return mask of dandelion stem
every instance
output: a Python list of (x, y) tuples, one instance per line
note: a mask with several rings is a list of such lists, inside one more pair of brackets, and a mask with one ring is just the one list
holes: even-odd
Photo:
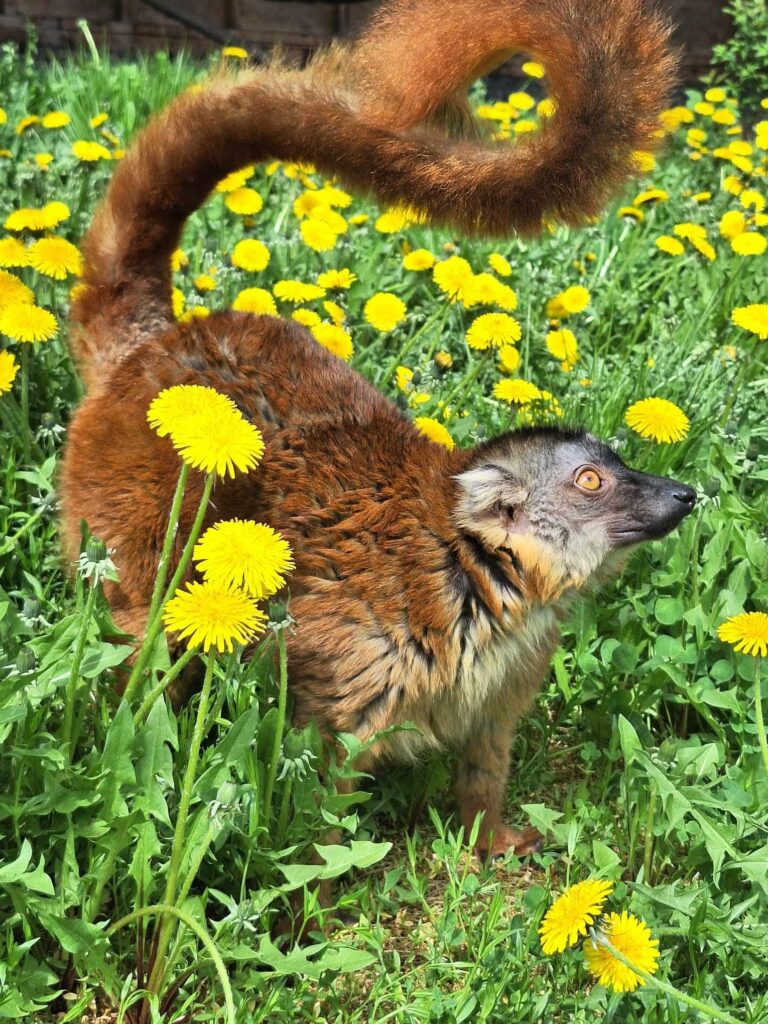
[(483, 359), (477, 359), (470, 368), (452, 389), (448, 393), (442, 400), (445, 408), (449, 407), (451, 402), (467, 388), (477, 378), (484, 366)]
[(173, 594), (181, 581), (189, 563), (194, 545), (199, 535), (215, 481), (215, 473), (207, 476), (194, 522), (173, 577), (165, 593), (157, 604), (154, 616), (148, 620), (145, 638), (123, 695), (125, 700), (130, 701), (141, 679), (143, 673), (154, 651), (155, 642), (162, 627), (162, 610), (165, 603)]
[[(164, 903), (172, 907), (175, 905), (179, 872), (183, 855), (188, 815), (203, 736), (211, 690), (216, 655), (209, 655), (184, 777), (177, 816), (166, 885)], [(147, 991), (157, 993), (164, 973), (164, 960), (171, 937), (172, 926), (171, 915), (164, 912), (159, 925), (159, 933), (154, 964)]]
[(755, 703), (755, 717), (763, 763), (767, 776), (768, 774), (768, 741), (766, 738), (766, 734), (763, 715), (761, 685), (761, 660), (759, 657), (755, 659), (755, 685), (754, 689)]
[(148, 715), (155, 702), (179, 675), (190, 661), (198, 654), (198, 650), (190, 647), (181, 657), (176, 660), (170, 670), (163, 676), (159, 682), (148, 694), (135, 714), (133, 719), (134, 727), (138, 726)]
[(273, 740), (273, 747), (270, 759), (264, 793), (263, 811), (266, 823), (271, 818), (271, 807), (273, 791), (282, 744), (287, 702), (287, 657), (285, 635), (285, 627), (280, 627), (277, 632), (279, 659), (279, 676), (278, 717)]
[(31, 433), (29, 415), (29, 346), (25, 343), (21, 348), (21, 411), (23, 456), (25, 465), (29, 463), (31, 454)]
[(614, 947), (606, 937), (599, 931), (593, 928), (589, 931), (593, 940), (608, 949), (612, 956), (649, 984), (668, 995), (673, 997), (711, 1019), (721, 1020), (731, 1024), (744, 1024), (722, 1010), (700, 1001), (650, 974), (633, 963)]
[(63, 732), (67, 761), (71, 764), (74, 751), (75, 740), (74, 733), (74, 713), (75, 701), (80, 669), (87, 639), (89, 627), (95, 604), (97, 589), (95, 584), (88, 587), (88, 594), (82, 616), (72, 660), (68, 682), (66, 687)]
[(643, 873), (643, 880), (646, 885), (652, 885), (651, 877), (653, 862), (654, 834), (654, 824), (655, 810), (657, 798), (657, 790), (656, 785), (652, 783), (649, 795), (646, 820), (644, 842)]

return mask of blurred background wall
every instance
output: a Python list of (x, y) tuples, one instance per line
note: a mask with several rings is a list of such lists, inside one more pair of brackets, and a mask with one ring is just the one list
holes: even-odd
[[(290, 52), (305, 52), (334, 37), (351, 35), (363, 24), (378, 0), (360, 0), (346, 3), (296, 2), (289, 0), (115, 0), (0, 0), (0, 39), (23, 41), (29, 21), (35, 25), (42, 48), (60, 51), (83, 42), (77, 19), (86, 19), (97, 42), (120, 54), (143, 49), (184, 48), (200, 54), (226, 42), (255, 52), (279, 42)], [(678, 41), (684, 50), (686, 78), (692, 78), (706, 69), (713, 44), (729, 36), (729, 21), (723, 10), (723, 0), (660, 0), (660, 4), (678, 25)]]

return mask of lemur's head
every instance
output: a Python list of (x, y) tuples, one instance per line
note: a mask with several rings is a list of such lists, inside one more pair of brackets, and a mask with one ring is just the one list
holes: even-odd
[(460, 487), (455, 517), (459, 527), (479, 540), (487, 550), (511, 553), (521, 565), (549, 580), (553, 593), (588, 582), (600, 569), (611, 566), (613, 553), (639, 542), (660, 538), (672, 531), (693, 508), (697, 497), (693, 489), (677, 481), (632, 470), (602, 441), (583, 431), (535, 427), (506, 434), (476, 448), (468, 468), (457, 477)]

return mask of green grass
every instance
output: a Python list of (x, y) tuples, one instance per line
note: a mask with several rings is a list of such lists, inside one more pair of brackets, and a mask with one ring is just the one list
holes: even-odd
[[(592, 876), (616, 882), (610, 909), (627, 908), (647, 922), (661, 947), (659, 979), (746, 1022), (768, 1021), (768, 780), (760, 758), (754, 704), (755, 659), (733, 653), (714, 633), (729, 614), (768, 607), (767, 345), (730, 323), (734, 307), (765, 301), (765, 258), (737, 256), (718, 232), (719, 217), (739, 202), (721, 186), (734, 167), (708, 154), (692, 162), (682, 127), (653, 172), (623, 203), (650, 184), (668, 191), (668, 201), (645, 204), (639, 225), (608, 210), (600, 222), (577, 231), (559, 229), (535, 242), (478, 243), (413, 225), (392, 236), (376, 232), (373, 205), (357, 199), (344, 215), (371, 214), (322, 255), (303, 245), (291, 204), (304, 188), (298, 178), (259, 168), (250, 182), (265, 202), (251, 224), (229, 212), (218, 194), (192, 219), (183, 238), (190, 265), (175, 276), (187, 304), (225, 308), (241, 288), (291, 278), (311, 281), (327, 267), (350, 267), (359, 280), (340, 297), (355, 344), (354, 366), (416, 415), (442, 417), (457, 443), (470, 444), (522, 422), (525, 415), (491, 397), (499, 373), (493, 354), (469, 350), (464, 332), (480, 310), (447, 303), (429, 274), (403, 271), (402, 246), (457, 251), (480, 273), (493, 250), (511, 261), (522, 334), (520, 375), (556, 396), (565, 421), (579, 422), (611, 441), (636, 468), (674, 475), (699, 489), (700, 505), (678, 534), (639, 550), (619, 580), (574, 607), (543, 693), (518, 733), (508, 796), (509, 821), (547, 827), (547, 849), (526, 863), (478, 864), (452, 818), (449, 759), (367, 781), (353, 799), (336, 793), (336, 771), (318, 778), (324, 751), (315, 730), (280, 732), (276, 659), (286, 610), (272, 606), (273, 628), (253, 662), (234, 656), (215, 666), (207, 714), (194, 702), (176, 718), (161, 700), (141, 723), (114, 696), (114, 671), (129, 651), (115, 640), (100, 589), (62, 563), (57, 542), (55, 471), (68, 418), (82, 391), (65, 345), (69, 286), (26, 269), (15, 271), (62, 323), (59, 337), (28, 352), (30, 456), (25, 458), (24, 371), (0, 402), (4, 442), (0, 451), (0, 1018), (78, 1020), (94, 996), (124, 1010), (140, 1006), (153, 925), (164, 894), (194, 727), (205, 737), (191, 786), (175, 906), (186, 924), (175, 932), (148, 1019), (225, 1018), (228, 986), (237, 1021), (611, 1021), (673, 1024), (697, 1014), (651, 985), (621, 996), (593, 984), (579, 952), (545, 958), (536, 932), (554, 890)], [(110, 164), (82, 165), (70, 153), (73, 139), (99, 139), (88, 119), (106, 111), (106, 128), (125, 143), (149, 114), (202, 72), (193, 63), (160, 55), (131, 65), (83, 56), (62, 65), (33, 63), (6, 47), (0, 55), (0, 92), (9, 121), (0, 130), (0, 214), (59, 198), (72, 210), (59, 232), (77, 242), (110, 175)], [(566, 374), (545, 348), (545, 301), (573, 283), (589, 288), (590, 306), (567, 321), (579, 340), (580, 363)], [(686, 440), (667, 446), (641, 439), (623, 424), (628, 405), (651, 394), (677, 402), (692, 420)], [(681, 258), (660, 253), (653, 242), (687, 220), (705, 225), (718, 257), (710, 263), (687, 243)], [(391, 332), (379, 333), (364, 320), (363, 305), (376, 291), (391, 291), (406, 301), (407, 319)], [(228, 255), (240, 237), (260, 238), (272, 251), (268, 269), (253, 275), (233, 268)], [(56, 109), (72, 115), (65, 129), (13, 131), (20, 117)], [(344, 838), (315, 865), (314, 845), (335, 824)], [(316, 882), (334, 877), (333, 907), (316, 908)], [(417, 372), (410, 394), (397, 391), (393, 369), (402, 364)], [(728, 143), (726, 130), (699, 116), (711, 148)], [(217, 289), (198, 295), (192, 280), (213, 266)], [(303, 919), (303, 933), (277, 937), (276, 923)], [(452, 353), (453, 366), (443, 373), (432, 359), (438, 349)], [(64, 742), (66, 703), (73, 712), (74, 745)], [(54, 156), (45, 172), (31, 158), (44, 150)], [(269, 773), (277, 774), (272, 801), (263, 800)], [(748, 182), (765, 196), (764, 174)], [(553, 419), (548, 402), (532, 416)]]

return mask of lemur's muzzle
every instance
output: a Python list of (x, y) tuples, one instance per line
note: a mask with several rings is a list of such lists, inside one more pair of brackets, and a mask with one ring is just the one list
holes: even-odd
[(672, 479), (645, 474), (630, 470), (621, 483), (624, 496), (622, 521), (615, 521), (610, 532), (617, 547), (663, 537), (677, 527), (680, 523), (694, 508), (696, 501), (696, 492), (690, 487)]

